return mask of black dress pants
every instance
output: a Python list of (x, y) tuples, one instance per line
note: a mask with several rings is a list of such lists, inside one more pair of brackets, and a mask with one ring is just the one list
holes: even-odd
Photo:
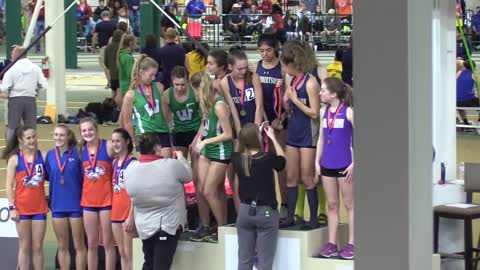
[(142, 240), (143, 244), (144, 262), (142, 270), (169, 270), (172, 264), (178, 241), (180, 234), (180, 230), (177, 231), (175, 235), (171, 235), (161, 230), (148, 239)]

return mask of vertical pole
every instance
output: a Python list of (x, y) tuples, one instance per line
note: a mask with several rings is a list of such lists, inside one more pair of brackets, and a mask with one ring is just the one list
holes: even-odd
[(21, 1), (6, 1), (6, 10), (5, 14), (6, 16), (6, 42), (7, 46), (6, 53), (6, 57), (9, 58), (10, 56), (10, 52), (9, 48), (13, 45), (17, 44), (21, 44), (22, 40), (22, 36), (21, 13)]
[[(354, 183), (356, 219), (355, 223), (356, 245), (355, 270), (369, 270), (378, 269), (403, 270), (432, 269), (432, 179), (432, 25), (433, 1), (403, 0), (385, 0), (383, 1), (354, 1), (355, 29), (353, 44), (354, 65), (355, 135), (355, 176)], [(378, 63), (372, 62), (372, 58), (385, 59), (394, 64), (383, 70), (378, 70)], [(377, 45), (383, 40), (396, 40), (387, 46)], [(388, 14), (377, 11), (386, 9), (396, 11)]]
[[(66, 114), (65, 71), (65, 43), (60, 41), (65, 40), (65, 18), (62, 16), (52, 29), (46, 34), (46, 54), (49, 58), (50, 69), (49, 88), (47, 92), (47, 102), (45, 114), (51, 117), (55, 122), (58, 114)], [(60, 5), (53, 1), (45, 1), (46, 23), (48, 25), (60, 14), (64, 11), (64, 5)]]
[[(66, 68), (73, 69), (78, 67), (77, 43), (77, 33), (76, 12), (76, 8), (71, 8), (65, 15), (65, 60)], [(66, 9), (72, 2), (72, 0), (64, 0), (64, 8)]]

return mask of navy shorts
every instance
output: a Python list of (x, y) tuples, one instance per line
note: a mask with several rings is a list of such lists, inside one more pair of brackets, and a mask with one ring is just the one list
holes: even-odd
[(52, 212), (52, 217), (55, 218), (79, 218), (83, 217), (83, 213), (80, 211), (70, 211), (66, 212)]
[(196, 134), (197, 136), (197, 131), (192, 131), (188, 132), (180, 132), (173, 134), (173, 146), (184, 147), (189, 147), (195, 138)]
[(121, 221), (111, 220), (111, 223), (114, 224), (120, 224), (125, 222), (125, 220)]
[(25, 215), (21, 215), (19, 216), (19, 220), (45, 220), (47, 219), (47, 215), (45, 213), (43, 214)]
[(206, 157), (212, 162), (216, 162), (226, 164), (228, 165), (229, 163), (230, 165), (231, 159), (223, 160), (212, 158)]
[(159, 138), (160, 138), (160, 142), (162, 147), (167, 148), (172, 147), (171, 136), (171, 134), (169, 133), (156, 133)]
[(337, 178), (342, 177), (346, 177), (346, 172), (347, 167), (343, 168), (335, 169), (329, 169), (322, 166), (321, 167), (321, 174), (322, 176), (331, 177), (335, 177)]
[(108, 206), (104, 207), (83, 207), (83, 211), (93, 212), (97, 212), (111, 210), (112, 208), (111, 206)]

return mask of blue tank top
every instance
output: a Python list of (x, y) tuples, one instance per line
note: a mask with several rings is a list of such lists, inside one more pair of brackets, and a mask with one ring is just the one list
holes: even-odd
[[(49, 185), (49, 193), (51, 201), (51, 206), (52, 212), (68, 212), (81, 211), (80, 200), (81, 200), (83, 181), (83, 174), (82, 163), (77, 148), (74, 146), (64, 152), (65, 153), (59, 153), (61, 167), (66, 163), (62, 174), (61, 172), (56, 159), (55, 148), (48, 152), (46, 158), (46, 170), (50, 184)], [(63, 177), (63, 182), (61, 181)]]
[[(270, 69), (263, 68), (263, 60), (260, 60), (257, 65), (256, 73), (259, 75), (262, 87), (263, 97), (264, 111), (266, 115), (269, 122), (271, 122), (277, 117), (277, 113), (275, 111), (275, 86), (278, 80), (282, 79), (281, 64), (280, 62), (274, 67)], [(278, 102), (282, 103), (282, 98), (281, 96)]]
[[(332, 129), (329, 129), (327, 122), (328, 112), (330, 109), (330, 105), (328, 105), (322, 120), (323, 138), (323, 147), (320, 165), (328, 169), (339, 169), (347, 167), (352, 163), (352, 148), (353, 128), (350, 122), (347, 118), (347, 110), (348, 106), (344, 105), (339, 111)], [(330, 112), (330, 121), (333, 121), (335, 112)]]
[(457, 78), (456, 82), (456, 86), (457, 96), (456, 100), (461, 102), (462, 101), (466, 101), (471, 100), (475, 98), (475, 83), (474, 81), (472, 72), (466, 69), (461, 71), (460, 76)]
[[(295, 147), (310, 148), (315, 147), (318, 139), (319, 123), (318, 117), (316, 120), (311, 118), (307, 115), (299, 108), (292, 102), (290, 102), (290, 106), (288, 126), (287, 131), (287, 144)], [(299, 85), (296, 90), (298, 99), (306, 106), (310, 106), (310, 104), (306, 85), (312, 74), (306, 74), (304, 79), (300, 80), (298, 84)], [(293, 83), (296, 79), (294, 77), (289, 85), (293, 87)]]
[[(27, 172), (27, 168), (24, 162), (23, 158), (22, 151), (17, 152), (18, 163), (16, 169), (16, 175), (24, 174), (23, 181), (23, 185), (36, 187), (37, 186), (44, 185), (43, 182), (45, 174), (44, 169), (44, 160), (41, 151), (37, 149), (37, 153), (34, 162), (34, 166), (32, 171), (30, 177), (28, 177)], [(27, 160), (29, 167), (31, 163)]]
[[(227, 79), (228, 81), (229, 89), (234, 103), (239, 114), (240, 123), (242, 127), (246, 124), (255, 122), (255, 114), (256, 110), (254, 89), (252, 84), (245, 82), (244, 101), (242, 105), (241, 100), (242, 90), (238, 89), (235, 85), (233, 79), (230, 74)], [(242, 111), (247, 113), (242, 117)]]

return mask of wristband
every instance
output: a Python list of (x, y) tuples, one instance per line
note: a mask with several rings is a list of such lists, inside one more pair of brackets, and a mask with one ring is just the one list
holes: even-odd
[(16, 209), (14, 205), (10, 205), (9, 208), (10, 211), (15, 210), (16, 210)]

